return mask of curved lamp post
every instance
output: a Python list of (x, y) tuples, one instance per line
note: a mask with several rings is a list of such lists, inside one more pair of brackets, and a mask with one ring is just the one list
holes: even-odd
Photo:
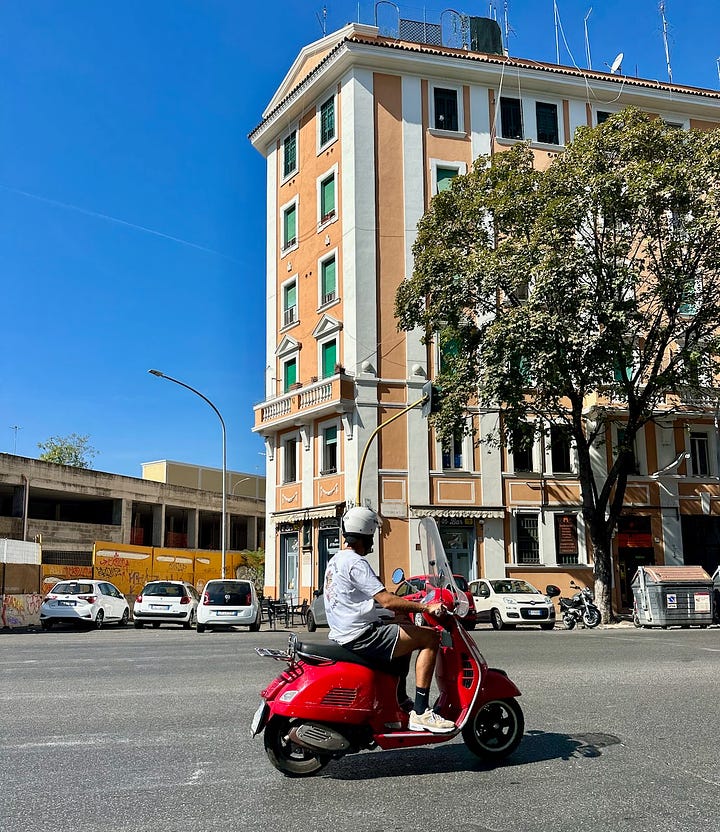
[(224, 580), (226, 573), (226, 427), (223, 418), (218, 409), (210, 399), (209, 399), (198, 390), (179, 380), (169, 376), (156, 369), (150, 369), (148, 372), (153, 375), (167, 380), (177, 384), (189, 390), (201, 398), (211, 407), (218, 417), (220, 421), (222, 430), (222, 493), (221, 526), (221, 576)]

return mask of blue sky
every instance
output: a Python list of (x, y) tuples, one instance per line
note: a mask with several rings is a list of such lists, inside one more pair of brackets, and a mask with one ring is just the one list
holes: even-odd
[[(375, 3), (282, 1), (267, 5), (234, 0), (4, 0), (0, 5), (0, 168), (0, 451), (36, 458), (39, 443), (52, 435), (87, 434), (97, 451), (96, 469), (139, 477), (141, 462), (165, 458), (218, 467), (221, 463), (220, 425), (213, 411), (195, 395), (146, 372), (153, 366), (202, 391), (221, 410), (228, 427), (228, 468), (252, 473), (264, 470), (263, 443), (251, 433), (252, 405), (263, 399), (265, 287), (265, 166), (246, 138), (302, 46), (320, 37), (323, 4), (328, 33), (351, 20), (373, 23)], [(658, 4), (655, 0), (557, 0), (567, 50), (560, 34), (560, 62), (587, 66), (583, 20), (592, 6), (588, 27), (593, 68), (602, 70), (624, 51), (623, 73), (665, 81), (668, 77)], [(666, 0), (673, 82), (718, 89), (720, 10), (719, 0)], [(556, 51), (553, 0), (509, 0), (510, 54), (554, 62)], [(436, 20), (445, 5), (400, 4), (406, 18)], [(489, 2), (452, 5), (471, 14), (488, 15)], [(380, 5), (381, 23), (393, 16), (388, 3)]]

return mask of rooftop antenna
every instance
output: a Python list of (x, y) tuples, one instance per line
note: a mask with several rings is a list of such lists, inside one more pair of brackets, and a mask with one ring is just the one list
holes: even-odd
[(327, 7), (323, 5), (322, 11), (315, 14), (321, 27), (322, 33), (324, 38), (326, 35), (327, 13)]
[(584, 19), (584, 24), (585, 42), (586, 52), (587, 68), (591, 70), (592, 65), (589, 38), (588, 33), (588, 20), (592, 12), (592, 7), (590, 7)]
[(21, 427), (17, 425), (9, 426), (14, 432), (14, 436), (13, 455), (16, 455), (17, 447), (17, 434)]
[(719, 56), (716, 60), (717, 69), (718, 73), (718, 78), (719, 84), (720, 86), (720, 58)]
[[(504, 23), (505, 45), (506, 52), (509, 54), (509, 37), (512, 30), (509, 21), (509, 0), (504, 0), (504, 8), (503, 12), (504, 16)], [(720, 57), (718, 60), (720, 61)]]
[(610, 74), (615, 74), (619, 71), (621, 72), (622, 63), (624, 56), (624, 52), (620, 52), (616, 57), (613, 62), (610, 66)]
[(667, 64), (668, 78), (670, 83), (672, 83), (672, 72), (668, 41), (668, 26), (665, 14), (665, 4), (664, 0), (659, 3), (659, 10), (663, 26), (663, 39)]
[(559, 50), (559, 13), (556, 0), (553, 0), (554, 16), (555, 33), (556, 53), (556, 64), (560, 65)]

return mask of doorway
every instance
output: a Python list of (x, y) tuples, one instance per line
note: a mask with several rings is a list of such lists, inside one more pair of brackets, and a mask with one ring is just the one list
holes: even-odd
[(280, 599), (290, 596), (296, 598), (298, 594), (299, 550), (299, 535), (295, 533), (280, 535), (280, 580), (279, 587)]
[(620, 599), (622, 608), (632, 608), (633, 602), (632, 581), (639, 567), (652, 565), (656, 563), (651, 530), (651, 518), (647, 516), (624, 516), (619, 518), (618, 527), (618, 565), (620, 589)]
[(469, 581), (475, 576), (471, 574), (473, 563), (472, 554), (474, 550), (474, 535), (472, 527), (462, 527), (441, 525), (439, 530), (442, 543), (453, 573), (464, 577)]
[(318, 588), (322, 587), (324, 583), (324, 577), (328, 562), (333, 555), (340, 549), (340, 531), (339, 526), (320, 528), (318, 540), (318, 569), (317, 584)]

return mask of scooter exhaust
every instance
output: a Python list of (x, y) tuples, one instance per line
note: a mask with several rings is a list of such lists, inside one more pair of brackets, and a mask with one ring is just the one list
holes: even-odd
[(291, 741), (310, 750), (332, 753), (347, 751), (350, 747), (350, 741), (337, 731), (325, 725), (309, 722), (304, 722), (292, 727), (288, 735)]

